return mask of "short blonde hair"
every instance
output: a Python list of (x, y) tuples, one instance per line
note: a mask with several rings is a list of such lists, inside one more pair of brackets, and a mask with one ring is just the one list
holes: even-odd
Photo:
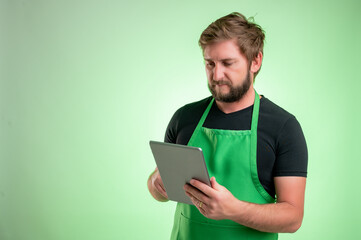
[[(265, 37), (264, 30), (258, 25), (253, 22), (253, 18), (247, 19), (242, 13), (234, 12), (230, 14), (220, 18), (210, 24), (202, 33), (198, 42), (203, 51), (207, 45), (218, 42), (231, 39), (236, 39), (240, 50), (242, 54), (244, 54), (248, 61), (250, 68), (252, 60), (258, 55), (260, 51), (263, 55), (263, 49)], [(254, 73), (254, 79), (258, 73), (260, 69)]]

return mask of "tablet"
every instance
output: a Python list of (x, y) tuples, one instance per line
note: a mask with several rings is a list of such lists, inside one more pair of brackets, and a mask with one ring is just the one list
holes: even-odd
[(201, 148), (192, 147), (183, 145), (160, 142), (154, 141), (150, 141), (150, 146), (166, 191), (169, 199), (170, 200), (184, 203), (194, 205), (188, 196), (185, 194), (184, 185), (189, 182), (193, 178), (203, 182), (209, 186), (211, 186), (209, 176), (205, 162), (202, 150)]

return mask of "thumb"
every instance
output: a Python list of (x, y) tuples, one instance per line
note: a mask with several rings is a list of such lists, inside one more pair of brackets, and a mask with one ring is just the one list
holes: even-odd
[(210, 179), (212, 188), (213, 188), (217, 190), (219, 190), (221, 186), (222, 185), (218, 184), (215, 177), (213, 177)]

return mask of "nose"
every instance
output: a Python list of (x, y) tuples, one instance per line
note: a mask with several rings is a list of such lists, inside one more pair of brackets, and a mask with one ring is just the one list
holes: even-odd
[(215, 64), (215, 67), (213, 69), (213, 80), (220, 81), (218, 80), (223, 80), (224, 78), (224, 70), (221, 64)]

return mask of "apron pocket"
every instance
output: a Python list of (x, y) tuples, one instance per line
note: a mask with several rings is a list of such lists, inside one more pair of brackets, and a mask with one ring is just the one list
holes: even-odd
[(234, 226), (218, 225), (216, 224), (204, 223), (190, 219), (185, 216), (181, 212), (180, 217), (180, 225), (178, 239), (181, 240), (199, 240), (203, 239), (212, 240), (216, 240), (220, 239), (224, 240), (231, 239), (254, 240), (274, 240), (278, 239), (278, 233), (270, 233), (262, 232), (246, 227), (242, 225)]

